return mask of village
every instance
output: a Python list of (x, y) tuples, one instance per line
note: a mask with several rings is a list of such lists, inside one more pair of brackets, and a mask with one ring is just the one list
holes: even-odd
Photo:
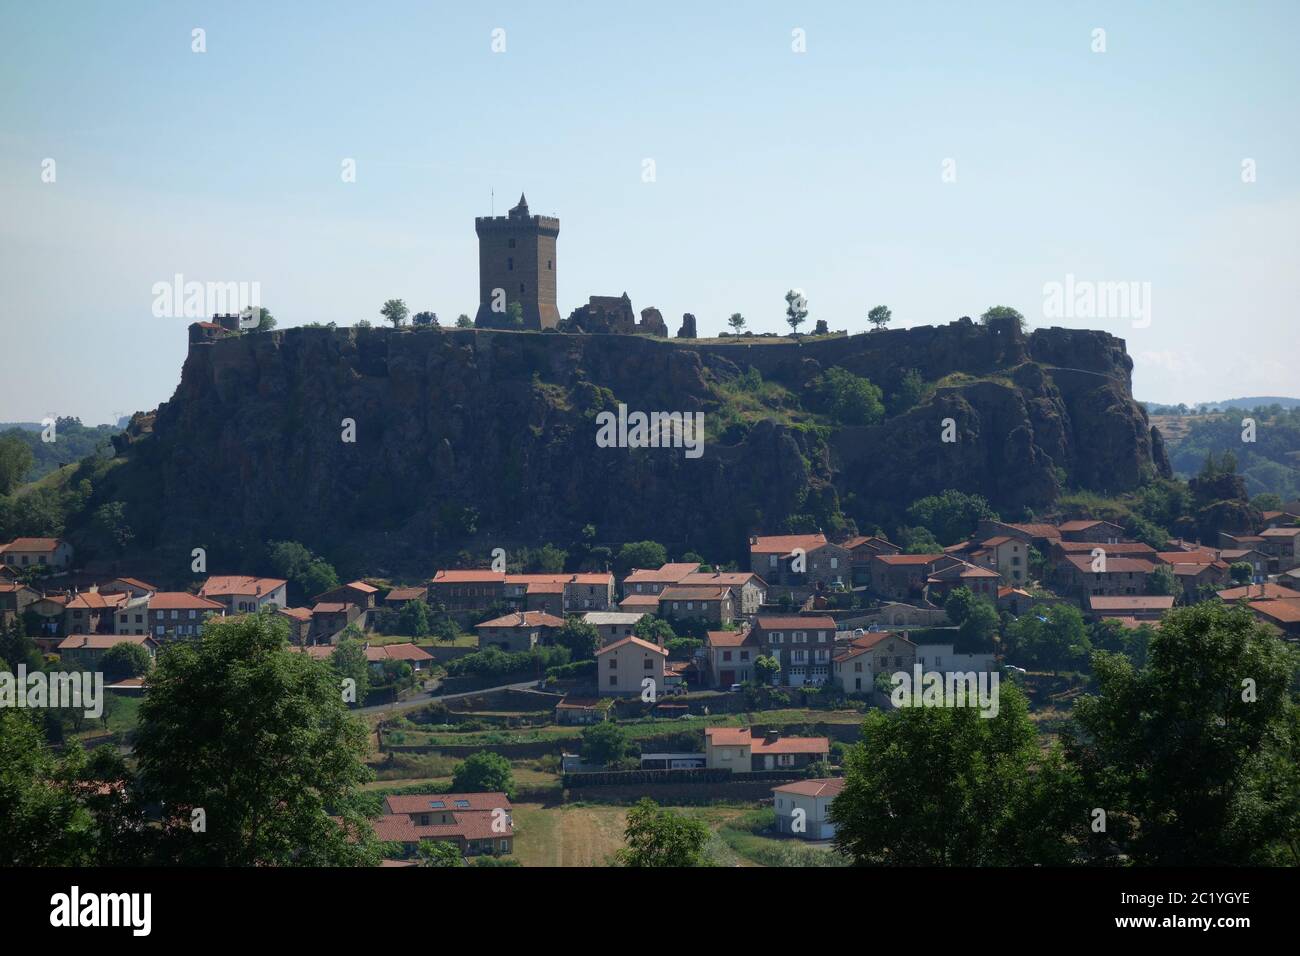
[(351, 705), (371, 728), (373, 789), (383, 812), (372, 821), (390, 866), (414, 865), (424, 841), (452, 844), (463, 859), (543, 865), (600, 865), (616, 850), (626, 804), (646, 794), (708, 820), (723, 858), (742, 864), (834, 864), (828, 808), (841, 787), (840, 764), (868, 709), (890, 707), (891, 676), (913, 670), (1001, 676), (1026, 688), (1045, 733), (1079, 686), (1072, 662), (1029, 647), (1031, 628), (1079, 618), (1096, 645), (1155, 630), (1170, 608), (1207, 601), (1242, 604), (1290, 644), (1300, 640), (1300, 501), (1263, 514), (1263, 526), (1221, 534), (1214, 546), (1173, 539), (1160, 549), (1129, 539), (1120, 525), (1103, 520), (1014, 523), (982, 519), (971, 538), (933, 553), (910, 553), (878, 534), (831, 540), (823, 533), (751, 536), (748, 569), (683, 559), (623, 571), (516, 573), (484, 567), (441, 568), (422, 581), (355, 580), (293, 602), (288, 580), (233, 573), (205, 576), (185, 590), (166, 590), (129, 575), (97, 580), (79, 569), (71, 545), (59, 539), (23, 538), (0, 545), (0, 618), (6, 631), (22, 628), (52, 668), (103, 672), (109, 694), (118, 699), (101, 724), (77, 731), (89, 743), (131, 744), (132, 718), (154, 661), (174, 643), (199, 640), (206, 621), (263, 613), (281, 622), (292, 650), (341, 666), (347, 649), (364, 656), (363, 688)]

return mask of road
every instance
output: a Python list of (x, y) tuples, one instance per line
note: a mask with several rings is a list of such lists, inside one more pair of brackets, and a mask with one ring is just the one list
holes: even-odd
[(350, 712), (366, 716), (390, 713), (398, 713), (419, 708), (435, 701), (447, 701), (466, 698), (502, 690), (519, 690), (535, 688), (538, 682), (535, 678), (526, 681), (478, 689), (471, 691), (442, 695), (436, 694), (437, 688), (398, 702), (359, 708)]

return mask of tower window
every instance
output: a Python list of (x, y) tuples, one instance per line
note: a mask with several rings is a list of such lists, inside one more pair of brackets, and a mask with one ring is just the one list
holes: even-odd
[(547, 267), (549, 271), (553, 269), (552, 260), (548, 259), (548, 263)]
[(507, 262), (508, 271), (513, 271), (513, 257), (508, 257)]
[(510, 238), (508, 241), (508, 248), (512, 249), (516, 247), (516, 239)]
[(519, 287), (519, 290), (522, 295), (525, 291), (525, 286), (522, 282)]

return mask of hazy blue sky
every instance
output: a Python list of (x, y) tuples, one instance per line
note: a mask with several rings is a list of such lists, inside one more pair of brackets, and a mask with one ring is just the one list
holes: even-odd
[[(630, 294), (634, 307), (659, 306), (673, 331), (688, 310), (711, 335), (737, 310), (759, 331), (783, 329), (784, 290), (804, 289), (812, 318), (859, 331), (872, 304), (888, 303), (899, 326), (942, 323), (997, 303), (1019, 307), (1031, 324), (1103, 327), (1128, 340), (1138, 398), (1169, 401), (1296, 393), (1300, 289), (1300, 59), (1295, 52), (1300, 3), (605, 3), (13, 3), (0, 6), (0, 273), (3, 370), (0, 421), (73, 413), (93, 423), (166, 401), (178, 381), (189, 319), (154, 317), (152, 287), (180, 272), (187, 280), (260, 282), (262, 300), (286, 326), (314, 320), (353, 324), (394, 296), (449, 321), (477, 306), (476, 214), (503, 213), (526, 190), (533, 212), (559, 215), (558, 302), (564, 315), (592, 294)], [(1044, 317), (1044, 283), (1076, 280), (1150, 283), (1150, 320)], [(207, 53), (191, 52), (193, 28), (206, 30)], [(343, 159), (356, 159), (356, 183), (341, 181)], [(491, 52), (493, 29), (505, 29), (506, 52)], [(56, 160), (56, 182), (41, 182), (44, 159)], [(1256, 163), (1257, 182), (1242, 183), (1242, 160)], [(792, 52), (794, 29), (806, 31), (806, 53)], [(1092, 52), (1094, 29), (1105, 29), (1106, 53)], [(955, 160), (956, 182), (942, 181), (944, 160)], [(644, 159), (655, 160), (655, 182), (643, 182)]]

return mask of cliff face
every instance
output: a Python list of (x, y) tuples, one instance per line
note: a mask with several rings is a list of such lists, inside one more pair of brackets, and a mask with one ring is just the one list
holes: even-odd
[[(1131, 367), (1121, 340), (1094, 331), (986, 329), (966, 321), (943, 327), (892, 331), (799, 343), (710, 344), (631, 337), (456, 330), (424, 331), (293, 329), (192, 346), (175, 396), (156, 411), (152, 431), (123, 442), (129, 460), (114, 473), (115, 493), (127, 501), (142, 544), (239, 550), (284, 537), (372, 568), (424, 567), (435, 552), (572, 541), (590, 523), (602, 542), (650, 538), (718, 557), (743, 555), (747, 534), (802, 514), (822, 522), (841, 510), (862, 520), (886, 520), (915, 498), (951, 487), (983, 494), (1007, 514), (1051, 503), (1063, 478), (1088, 488), (1118, 491), (1134, 487), (1144, 473), (1167, 472), (1168, 464), (1128, 386)], [(720, 433), (718, 413), (729, 400), (723, 390), (751, 366), (798, 398), (817, 374), (835, 364), (867, 376), (889, 391), (908, 368), (941, 385), (930, 400), (876, 426), (826, 429), (761, 419)], [(682, 448), (598, 448), (596, 413), (622, 403), (633, 411), (703, 412), (707, 437), (701, 457), (688, 459)], [(344, 441), (344, 419), (355, 421), (355, 442)], [(956, 441), (942, 441), (946, 418)]]

